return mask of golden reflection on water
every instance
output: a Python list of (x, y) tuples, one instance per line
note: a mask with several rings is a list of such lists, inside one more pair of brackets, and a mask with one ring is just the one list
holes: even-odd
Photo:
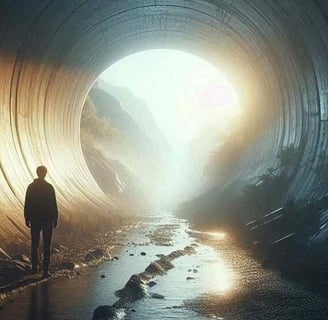
[(231, 271), (223, 262), (219, 261), (218, 262), (214, 262), (209, 264), (208, 267), (208, 271), (207, 271), (210, 278), (210, 288), (209, 288), (211, 292), (225, 294), (229, 292), (234, 286), (234, 284), (233, 275)]
[[(228, 294), (236, 285), (233, 270), (228, 266), (230, 261), (225, 261), (218, 253), (215, 249), (214, 251), (213, 249), (211, 258), (205, 267), (205, 275), (207, 275), (208, 283), (208, 290), (213, 293)], [(213, 240), (220, 242), (221, 241), (227, 241), (228, 239), (227, 234), (223, 232), (207, 232), (206, 234)]]
[(207, 234), (211, 236), (213, 240), (224, 240), (226, 238), (226, 234), (223, 232), (208, 232)]

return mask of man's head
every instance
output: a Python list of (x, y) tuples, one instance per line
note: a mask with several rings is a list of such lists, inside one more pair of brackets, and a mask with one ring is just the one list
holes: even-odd
[(40, 166), (38, 167), (37, 167), (36, 171), (37, 175), (40, 179), (44, 179), (47, 173), (47, 168), (44, 166)]

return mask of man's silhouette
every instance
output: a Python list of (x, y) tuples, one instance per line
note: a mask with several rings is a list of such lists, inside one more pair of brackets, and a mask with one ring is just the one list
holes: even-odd
[(58, 212), (54, 187), (46, 181), (45, 177), (47, 173), (47, 168), (43, 166), (39, 166), (36, 171), (38, 178), (33, 181), (27, 188), (25, 200), (24, 213), (26, 226), (31, 228), (31, 249), (32, 273), (37, 273), (38, 261), (38, 248), (41, 230), (42, 230), (44, 251), (43, 274), (47, 278), (49, 275), (50, 254), (51, 240), (53, 227), (57, 227)]

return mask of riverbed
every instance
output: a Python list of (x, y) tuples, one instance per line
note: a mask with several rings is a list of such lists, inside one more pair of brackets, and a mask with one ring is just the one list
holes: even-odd
[[(97, 267), (86, 267), (75, 269), (73, 278), (56, 278), (26, 289), (16, 295), (0, 309), (0, 320), (91, 320), (94, 310), (100, 305), (111, 305), (118, 299), (114, 292), (121, 289), (132, 275), (141, 272), (161, 254), (167, 255), (175, 250), (182, 249), (188, 245), (198, 243), (196, 254), (182, 256), (172, 261), (175, 267), (162, 276), (158, 276), (153, 280), (157, 283), (148, 289), (148, 295), (116, 314), (118, 319), (144, 320), (151, 319), (257, 319), (328, 319), (328, 304), (325, 298), (281, 277), (277, 271), (265, 269), (252, 258), (250, 254), (235, 243), (230, 235), (221, 230), (215, 233), (201, 233), (190, 230), (187, 221), (175, 217), (171, 214), (152, 215), (129, 232), (126, 245), (118, 259), (106, 262)], [(161, 295), (165, 299), (156, 299), (151, 297), (153, 293)]]

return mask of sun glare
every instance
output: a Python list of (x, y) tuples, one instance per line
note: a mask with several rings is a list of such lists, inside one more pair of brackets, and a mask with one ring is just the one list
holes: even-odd
[(234, 89), (225, 76), (211, 64), (197, 56), (177, 50), (156, 49), (144, 51), (128, 56), (114, 64), (99, 77), (115, 86), (126, 87), (130, 89), (134, 95), (144, 100), (153, 115), (156, 122), (172, 145), (178, 147), (187, 143), (196, 138), (202, 130), (203, 131), (214, 123), (222, 130), (228, 130), (234, 119), (240, 115), (240, 106), (238, 96)]

